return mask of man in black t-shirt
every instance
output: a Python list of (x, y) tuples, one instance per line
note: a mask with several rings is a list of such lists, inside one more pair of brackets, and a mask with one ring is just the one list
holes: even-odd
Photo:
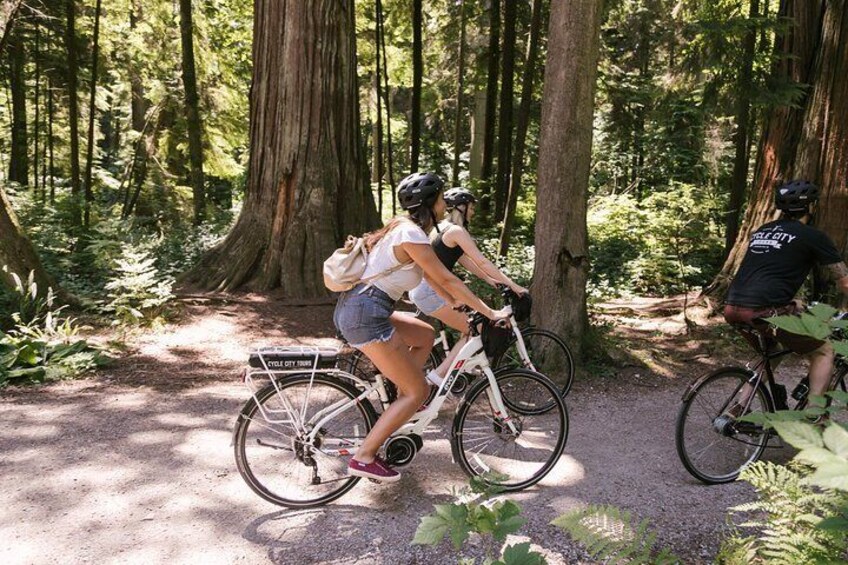
[[(775, 345), (775, 339), (796, 353), (808, 356), (810, 361), (810, 395), (823, 395), (828, 385), (833, 366), (834, 352), (829, 343), (778, 329), (773, 333), (764, 318), (778, 315), (795, 314), (800, 310), (800, 301), (795, 300), (795, 296), (814, 266), (819, 265), (825, 268), (832, 280), (836, 281), (841, 291), (848, 297), (848, 268), (830, 238), (824, 233), (808, 225), (811, 218), (810, 207), (818, 198), (818, 187), (807, 181), (793, 181), (776, 189), (775, 206), (783, 212), (779, 219), (761, 226), (751, 237), (746, 255), (729, 289), (724, 312), (725, 319), (731, 324), (753, 326), (766, 337), (768, 349)], [(743, 335), (758, 349), (759, 344), (754, 336), (743, 330)]]

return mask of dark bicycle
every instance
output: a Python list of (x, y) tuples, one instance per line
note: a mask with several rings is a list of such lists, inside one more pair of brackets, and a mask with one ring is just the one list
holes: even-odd
[[(788, 409), (789, 397), (795, 400), (793, 410), (803, 410), (807, 405), (809, 389), (808, 378), (804, 377), (788, 396), (785, 387), (775, 382), (772, 361), (791, 353), (790, 349), (768, 352), (766, 336), (752, 326), (743, 326), (739, 330), (752, 333), (757, 339), (759, 359), (753, 368), (736, 366), (722, 368), (696, 380), (685, 391), (676, 424), (676, 445), (679, 457), (688, 472), (701, 481), (708, 484), (726, 483), (735, 480), (744, 467), (758, 460), (767, 447), (781, 447), (768, 445), (770, 439), (776, 436), (775, 432), (758, 424), (738, 420), (741, 416), (754, 412), (771, 412)], [(848, 372), (848, 359), (837, 354), (829, 389), (846, 391), (846, 376)]]

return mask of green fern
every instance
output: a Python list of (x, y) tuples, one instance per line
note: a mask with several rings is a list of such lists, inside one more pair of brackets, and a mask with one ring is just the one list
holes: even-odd
[(680, 559), (664, 548), (656, 548), (656, 535), (648, 529), (649, 524), (646, 519), (636, 522), (629, 512), (610, 506), (597, 506), (591, 505), (585, 508), (573, 511), (559, 517), (551, 523), (566, 531), (575, 541), (583, 545), (593, 559), (624, 564), (655, 564), (659, 565), (681, 563)]
[[(809, 468), (794, 462), (787, 466), (761, 461), (747, 467), (740, 475), (740, 479), (750, 483), (758, 493), (758, 500), (731, 508), (732, 514), (744, 517), (734, 534), (725, 540), (717, 558), (717, 562), (730, 564), (755, 563), (784, 564), (789, 565), (837, 562), (845, 558), (846, 540), (844, 532), (826, 530), (819, 527), (823, 518), (838, 515), (845, 500), (844, 492), (817, 489), (808, 483)], [(754, 536), (743, 535), (740, 530), (753, 531)]]

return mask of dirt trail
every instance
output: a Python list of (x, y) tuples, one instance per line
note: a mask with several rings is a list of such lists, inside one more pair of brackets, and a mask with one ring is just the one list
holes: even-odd
[[(331, 306), (285, 307), (250, 297), (237, 303), (189, 305), (182, 323), (139, 338), (136, 351), (92, 378), (31, 389), (8, 390), (0, 393), (0, 475), (0, 513), (0, 563), (33, 563), (443, 563), (456, 561), (449, 547), (425, 548), (409, 545), (421, 516), (431, 512), (433, 503), (449, 501), (449, 491), (466, 483), (465, 475), (452, 462), (444, 430), (425, 437), (425, 448), (398, 484), (382, 486), (364, 482), (336, 503), (317, 510), (291, 511), (269, 505), (251, 493), (235, 470), (229, 437), (236, 413), (248, 395), (236, 378), (249, 347), (271, 343), (332, 343)], [(616, 338), (627, 356), (639, 359), (612, 376), (581, 376), (567, 400), (572, 425), (566, 452), (556, 469), (536, 488), (514, 496), (529, 521), (522, 532), (544, 549), (550, 563), (586, 562), (584, 553), (548, 522), (564, 511), (589, 503), (613, 504), (652, 521), (662, 543), (669, 544), (690, 563), (708, 562), (717, 550), (728, 507), (751, 499), (751, 491), (744, 483), (706, 488), (690, 478), (678, 461), (673, 442), (674, 417), (689, 375), (704, 371), (719, 361), (704, 343), (673, 336), (675, 319), (666, 317), (664, 334), (651, 326), (647, 332), (621, 319)], [(449, 428), (450, 412), (441, 418), (442, 430)]]

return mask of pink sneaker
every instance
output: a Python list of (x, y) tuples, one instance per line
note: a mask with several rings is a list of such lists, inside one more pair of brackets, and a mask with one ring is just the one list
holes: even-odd
[(401, 474), (390, 468), (380, 457), (376, 457), (371, 463), (363, 463), (352, 458), (349, 463), (348, 470), (349, 475), (361, 477), (376, 480), (382, 482), (396, 482), (401, 478)]

